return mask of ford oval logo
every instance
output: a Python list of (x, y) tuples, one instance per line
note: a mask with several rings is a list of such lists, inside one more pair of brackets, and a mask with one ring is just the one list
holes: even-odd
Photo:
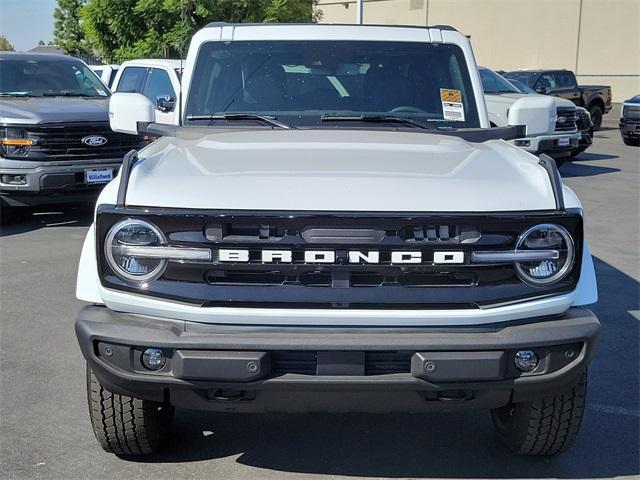
[(560, 117), (559, 116), (557, 122), (561, 124), (563, 124), (567, 122), (567, 118), (563, 116)]
[(108, 141), (106, 137), (95, 135), (91, 135), (85, 137), (81, 140), (83, 144), (93, 147), (105, 145)]

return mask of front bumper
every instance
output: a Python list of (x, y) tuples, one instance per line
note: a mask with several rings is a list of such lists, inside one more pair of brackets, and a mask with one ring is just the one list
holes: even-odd
[(627, 138), (640, 138), (640, 122), (619, 122), (619, 126), (622, 137)]
[(543, 153), (551, 156), (554, 158), (561, 158), (569, 155), (573, 149), (577, 148), (582, 137), (582, 133), (578, 132), (547, 135), (517, 139), (509, 142), (535, 155), (539, 155)]
[(114, 178), (122, 164), (122, 159), (106, 159), (75, 161), (39, 162), (16, 160), (0, 158), (0, 175), (19, 175), (25, 178), (24, 184), (11, 184), (0, 182), (0, 192), (3, 202), (11, 206), (27, 206), (48, 203), (59, 203), (79, 201), (89, 198), (95, 198), (105, 183), (85, 183), (85, 170), (112, 170)]
[[(446, 328), (338, 328), (243, 326), (219, 326), (114, 312), (104, 307), (88, 306), (81, 310), (76, 321), (76, 331), (82, 353), (102, 384), (111, 391), (156, 401), (168, 401), (175, 406), (222, 411), (421, 411), (437, 408), (497, 408), (511, 401), (523, 401), (558, 392), (570, 387), (585, 369), (593, 354), (600, 324), (590, 310), (574, 308), (561, 317), (532, 319), (506, 325)], [(513, 354), (519, 349), (534, 349), (540, 358), (540, 366), (531, 373), (521, 373), (514, 367)], [(167, 357), (166, 365), (156, 373), (146, 370), (140, 360), (146, 347), (161, 348)]]

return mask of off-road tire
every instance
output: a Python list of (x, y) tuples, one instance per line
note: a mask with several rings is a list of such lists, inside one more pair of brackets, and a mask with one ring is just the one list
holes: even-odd
[(89, 367), (87, 367), (87, 389), (90, 418), (94, 433), (99, 443), (105, 451), (119, 455), (127, 455), (150, 454), (156, 452), (163, 444), (167, 436), (173, 420), (174, 410), (172, 406), (161, 403), (135, 398), (110, 392), (101, 385)]
[(587, 376), (586, 371), (573, 388), (565, 393), (542, 398), (533, 402), (512, 403), (504, 407), (492, 410), (493, 421), (502, 441), (508, 445), (511, 450), (520, 455), (530, 455), (549, 456), (557, 454), (567, 449), (573, 442), (580, 428), (584, 411), (586, 394)]
[(624, 141), (625, 145), (632, 146), (640, 146), (640, 139), (636, 138), (624, 138), (623, 136), (623, 143)]
[(594, 129), (594, 131), (599, 131), (602, 125), (603, 115), (604, 114), (603, 110), (600, 106), (596, 104), (597, 105), (591, 105), (588, 109), (590, 114)]

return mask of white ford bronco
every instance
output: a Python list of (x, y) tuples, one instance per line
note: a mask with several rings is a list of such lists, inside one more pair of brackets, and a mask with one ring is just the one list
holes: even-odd
[(588, 364), (594, 351), (600, 323), (584, 306), (597, 301), (594, 267), (583, 230), (583, 210), (575, 194), (563, 184), (552, 158), (534, 156), (504, 141), (548, 129), (556, 108), (549, 98), (524, 98), (509, 112), (509, 126), (490, 128), (479, 74), (468, 39), (451, 27), (401, 27), (329, 25), (210, 25), (194, 34), (186, 60), (175, 125), (158, 124), (155, 103), (139, 93), (116, 93), (110, 99), (110, 122), (115, 131), (163, 137), (140, 151), (126, 154), (120, 174), (101, 192), (80, 260), (76, 297), (90, 303), (79, 312), (75, 330), (87, 365), (89, 410), (96, 437), (105, 450), (124, 455), (157, 451), (169, 433), (175, 406), (224, 412), (417, 412), (474, 407), (490, 410), (499, 435), (517, 454), (552, 455), (567, 449), (578, 432), (584, 410)]

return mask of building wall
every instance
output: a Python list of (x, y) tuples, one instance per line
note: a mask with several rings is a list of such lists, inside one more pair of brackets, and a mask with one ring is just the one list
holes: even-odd
[[(364, 0), (364, 22), (370, 24), (451, 25), (470, 37), (478, 63), (493, 69), (567, 68), (576, 72), (579, 82), (586, 84), (606, 84), (612, 86), (613, 99), (618, 102), (640, 93), (640, 0)], [(319, 0), (317, 8), (322, 11), (321, 23), (354, 23), (356, 19), (356, 0)]]

